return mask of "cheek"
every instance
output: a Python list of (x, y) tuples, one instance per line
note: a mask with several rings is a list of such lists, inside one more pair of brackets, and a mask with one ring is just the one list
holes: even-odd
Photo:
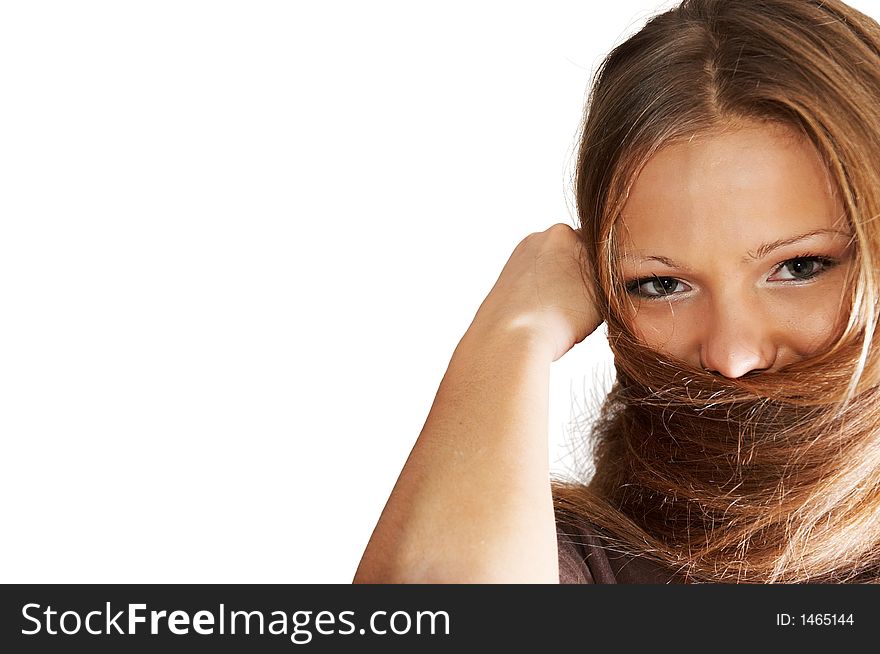
[(833, 294), (817, 294), (803, 302), (791, 303), (780, 308), (781, 315), (785, 315), (784, 329), (789, 335), (790, 344), (793, 350), (803, 357), (814, 355), (831, 346), (845, 328), (849, 315), (848, 306), (841, 302), (841, 293)]
[(687, 358), (688, 353), (694, 348), (694, 344), (698, 342), (699, 327), (689, 315), (687, 309), (663, 303), (662, 306), (642, 306), (630, 313), (629, 322), (635, 335), (643, 344), (652, 349), (680, 358)]

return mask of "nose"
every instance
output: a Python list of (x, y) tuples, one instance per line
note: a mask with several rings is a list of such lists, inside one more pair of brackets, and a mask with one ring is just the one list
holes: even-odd
[(770, 369), (777, 359), (778, 347), (775, 341), (771, 325), (755, 308), (740, 304), (725, 307), (721, 310), (713, 313), (713, 318), (707, 325), (703, 336), (700, 356), (702, 367), (709, 371), (716, 372), (728, 378), (738, 378), (750, 372)]

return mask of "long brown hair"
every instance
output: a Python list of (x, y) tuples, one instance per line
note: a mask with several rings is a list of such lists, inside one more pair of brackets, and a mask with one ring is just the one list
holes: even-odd
[[(687, 0), (649, 20), (643, 28), (610, 52), (595, 73), (581, 129), (575, 183), (580, 235), (588, 253), (583, 272), (596, 289), (615, 362), (616, 379), (589, 433), (595, 472), (589, 480), (552, 480), (557, 521), (589, 520), (615, 549), (651, 559), (695, 582), (784, 583), (880, 582), (880, 364), (877, 345), (880, 287), (880, 25), (838, 0)], [(649, 158), (663, 146), (747, 121), (786, 126), (809, 140), (823, 159), (852, 229), (855, 255), (846, 297), (849, 319), (832, 345), (823, 352), (781, 369), (728, 380), (643, 346), (629, 328), (615, 229), (630, 187)]]

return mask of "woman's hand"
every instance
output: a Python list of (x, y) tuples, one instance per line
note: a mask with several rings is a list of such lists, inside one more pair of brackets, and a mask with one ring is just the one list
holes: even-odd
[(475, 323), (499, 325), (512, 329), (525, 329), (546, 345), (556, 361), (595, 330), (602, 321), (596, 306), (594, 289), (585, 283), (581, 272), (586, 254), (576, 232), (568, 224), (558, 223), (542, 232), (532, 233), (518, 244), (489, 294), (482, 303), (475, 319)]

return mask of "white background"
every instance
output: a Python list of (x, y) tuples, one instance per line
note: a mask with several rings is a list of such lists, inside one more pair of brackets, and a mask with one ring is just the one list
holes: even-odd
[[(571, 186), (577, 131), (592, 73), (604, 54), (671, 2), (648, 0), (605, 2), (153, 2), (3, 2), (0, 23), (0, 432), (2, 440), (0, 582), (221, 583), (350, 582), (370, 534), (427, 415), (452, 352), (519, 240), (560, 221), (576, 226)], [(551, 367), (551, 468), (564, 474), (573, 466), (566, 440), (586, 402), (610, 383), (610, 359), (603, 327)], [(864, 0), (850, 4), (876, 17), (880, 2)]]

